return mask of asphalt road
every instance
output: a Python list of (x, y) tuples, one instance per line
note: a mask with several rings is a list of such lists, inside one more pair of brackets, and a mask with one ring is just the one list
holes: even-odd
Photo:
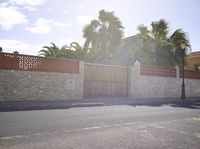
[(176, 107), (168, 105), (156, 106), (141, 106), (119, 105), (117, 106), (85, 107), (53, 110), (18, 111), (8, 112), (0, 112), (0, 148), (5, 149), (9, 148), (14, 149), (60, 149), (112, 149), (158, 149), (200, 149), (200, 111), (197, 107), (196, 109), (183, 107)]

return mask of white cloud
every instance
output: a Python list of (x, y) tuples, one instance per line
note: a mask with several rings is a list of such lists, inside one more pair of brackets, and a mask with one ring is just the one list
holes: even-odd
[(49, 33), (52, 27), (51, 26), (51, 22), (52, 24), (53, 20), (48, 20), (44, 18), (42, 18), (38, 19), (34, 24), (34, 27), (28, 27), (25, 29), (33, 33), (40, 34), (44, 34)]
[(8, 2), (2, 2), (4, 3), (0, 3), (0, 7), (7, 7), (8, 6)]
[(48, 0), (9, 0), (8, 2), (4, 2), (8, 4), (6, 5), (10, 4), (12, 5), (27, 6), (35, 6), (42, 5)]
[(85, 6), (82, 4), (80, 4), (76, 7), (79, 9), (83, 8)]
[(47, 9), (46, 12), (52, 12), (53, 11), (53, 7), (51, 7)]
[(84, 25), (90, 23), (90, 21), (94, 19), (95, 17), (92, 15), (89, 15), (85, 16), (78, 16), (78, 18), (77, 18), (79, 23), (83, 24)]
[(8, 0), (8, 1), (1, 3), (0, 2), (0, 6), (4, 7), (8, 7), (10, 6), (14, 7), (18, 6), (16, 7), (20, 6), (24, 9), (30, 11), (30, 12), (37, 11), (36, 7), (42, 5), (47, 1), (49, 0)]
[(44, 42), (44, 44), (32, 45), (31, 44), (16, 40), (4, 39), (6, 40), (0, 40), (0, 47), (4, 48), (3, 49), (3, 52), (14, 53), (12, 52), (17, 51), (21, 54), (36, 55), (38, 55), (38, 53), (42, 48), (44, 45), (48, 45), (48, 43), (45, 44)]
[(54, 20), (53, 22), (53, 26), (62, 27), (68, 27), (70, 25), (60, 22)]
[(24, 9), (28, 10), (29, 12), (33, 12), (37, 11), (37, 9), (33, 7), (29, 6), (25, 6)]
[(18, 24), (23, 24), (27, 22), (26, 16), (20, 12), (14, 7), (0, 7), (0, 26), (6, 30), (8, 30), (12, 28), (14, 26)]
[(68, 24), (67, 24), (60, 22), (57, 21), (52, 19), (39, 18), (36, 22), (35, 22), (33, 27), (27, 27), (26, 30), (36, 34), (45, 34), (50, 32), (53, 27), (68, 27)]
[(18, 51), (20, 53), (26, 53), (31, 47), (29, 44), (21, 42), (22, 41), (14, 40), (0, 40), (0, 47), (2, 47), (4, 52), (11, 52)]

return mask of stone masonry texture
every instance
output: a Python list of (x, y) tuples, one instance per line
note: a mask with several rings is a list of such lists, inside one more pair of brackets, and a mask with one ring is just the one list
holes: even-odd
[[(14, 101), (21, 100), (74, 100), (83, 98), (84, 76), (84, 62), (80, 62), (79, 69), (79, 74), (62, 73), (46, 72), (29, 71), (7, 70), (0, 69), (0, 100), (16, 100)], [(179, 78), (179, 74), (175, 77), (148, 76), (140, 75), (140, 64), (136, 63), (134, 67), (129, 67), (128, 78), (128, 98), (151, 98), (174, 97), (180, 97), (181, 91), (182, 78)], [(200, 79), (185, 79), (186, 93), (186, 97), (200, 97)]]
[(80, 62), (79, 74), (61, 73), (38, 72), (36, 71), (29, 71), (7, 70), (0, 70), (0, 100), (65, 100), (82, 99), (83, 97), (83, 72), (84, 66), (83, 62)]
[[(140, 65), (139, 63), (134, 66), (135, 67), (130, 67), (129, 74), (132, 77), (129, 77), (129, 82), (130, 80), (129, 87), (129, 98), (154, 98), (173, 97), (180, 97), (181, 95), (182, 82), (182, 78), (176, 77), (172, 77), (152, 76), (148, 76), (140, 75)], [(189, 97), (200, 97), (200, 79), (185, 79), (185, 86), (186, 96)]]

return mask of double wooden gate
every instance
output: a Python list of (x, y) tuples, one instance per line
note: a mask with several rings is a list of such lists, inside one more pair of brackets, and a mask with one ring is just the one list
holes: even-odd
[(85, 98), (98, 97), (125, 97), (126, 99), (128, 92), (128, 71), (127, 67), (115, 66), (106, 65), (96, 64), (91, 64), (87, 63), (85, 64), (84, 83), (84, 96)]

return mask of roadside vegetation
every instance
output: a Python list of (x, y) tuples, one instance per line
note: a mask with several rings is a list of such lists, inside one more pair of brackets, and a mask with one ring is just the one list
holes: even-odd
[[(189, 40), (187, 38), (186, 34), (183, 30), (179, 29), (175, 30), (172, 34), (170, 34), (169, 29), (169, 25), (167, 21), (163, 19), (162, 19), (158, 21), (154, 21), (151, 23), (151, 27), (149, 30), (146, 26), (142, 25), (138, 26), (138, 31), (139, 31), (138, 35), (139, 37), (142, 41), (143, 42), (142, 47), (133, 47), (132, 49), (136, 57), (139, 61), (143, 63), (161, 66), (171, 66), (180, 65), (182, 60), (183, 55), (186, 57), (187, 52), (190, 48)], [(185, 49), (181, 49), (181, 44), (185, 44)]]
[[(123, 30), (124, 28), (119, 18), (115, 16), (114, 12), (107, 11), (103, 9), (99, 11), (99, 15), (97, 19), (92, 20), (90, 23), (85, 25), (83, 29), (83, 37), (85, 41), (83, 46), (76, 42), (73, 42), (69, 45), (64, 45), (59, 48), (55, 43), (51, 43), (51, 46), (44, 46), (42, 50), (39, 51), (39, 55), (47, 57), (57, 57), (63, 58), (78, 59), (83, 60), (87, 62), (98, 62), (102, 60), (106, 60), (114, 56), (114, 54), (117, 48), (123, 40)], [(165, 19), (161, 19), (158, 21), (153, 21), (151, 24), (151, 28), (146, 27), (148, 26), (140, 25), (138, 27), (138, 33), (136, 36), (142, 41), (142, 45), (136, 46), (131, 47), (131, 50), (137, 60), (142, 63), (161, 66), (170, 66), (181, 65), (183, 54), (185, 57), (189, 48), (190, 50), (190, 44), (186, 34), (183, 30), (179, 29), (176, 30), (171, 34), (169, 24)], [(181, 48), (182, 43), (186, 45), (186, 48), (182, 49)]]
[(39, 51), (39, 55), (41, 55), (47, 57), (58, 57), (67, 58), (78, 59), (91, 62), (98, 62), (98, 61), (103, 59), (108, 58), (114, 53), (116, 48), (121, 41), (123, 36), (123, 30), (124, 28), (119, 18), (115, 16), (114, 12), (104, 11), (106, 10), (101, 10), (100, 12), (99, 10), (99, 15), (98, 19), (95, 19), (90, 22), (90, 24), (86, 24), (83, 29), (83, 37), (85, 40), (83, 47), (78, 43), (76, 42), (72, 42), (69, 46), (65, 45), (60, 48), (53, 43), (51, 43), (51, 46), (44, 46), (42, 50)]

